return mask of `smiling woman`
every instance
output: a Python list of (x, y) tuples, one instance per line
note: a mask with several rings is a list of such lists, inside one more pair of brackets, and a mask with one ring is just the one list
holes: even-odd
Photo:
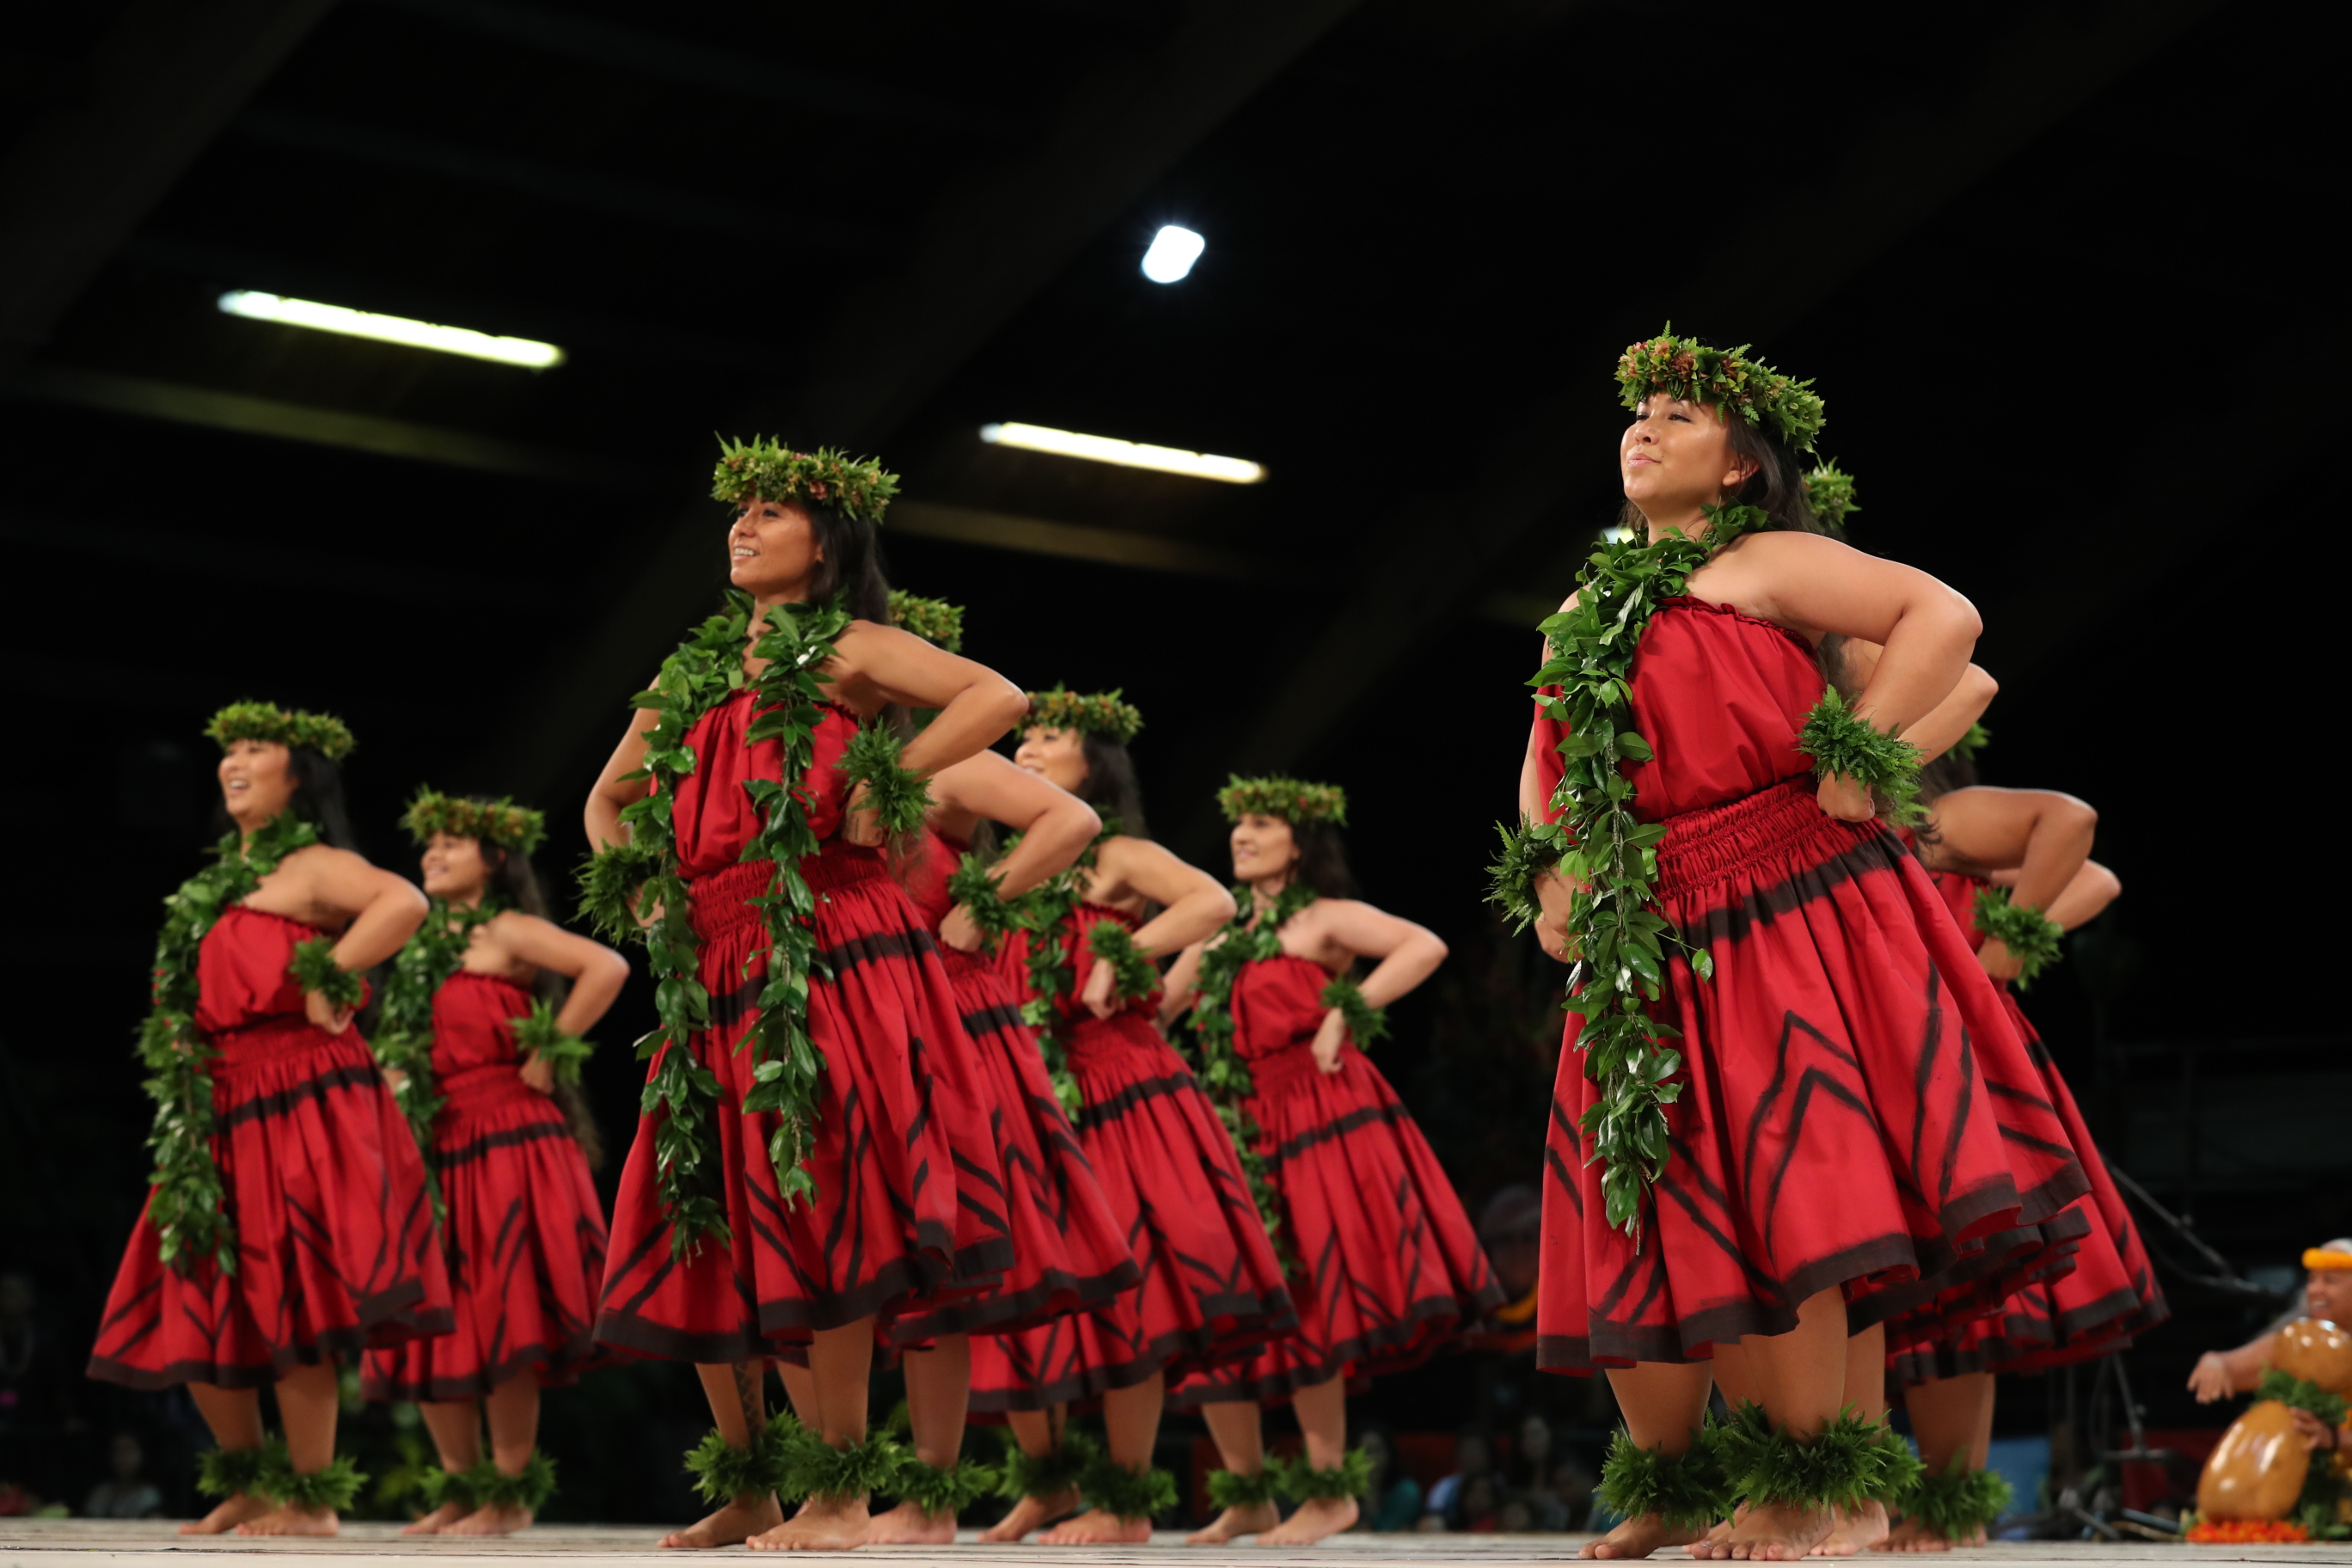
[[(145, 1390), (186, 1384), (216, 1441), (199, 1487), (224, 1500), (184, 1533), (334, 1534), (363, 1477), (335, 1454), (336, 1361), (449, 1330), (452, 1310), (421, 1156), (352, 1018), (363, 993), (357, 973), (392, 955), (423, 921), (426, 901), (413, 886), (333, 842), (342, 837), (339, 762), (352, 743), (348, 730), (330, 717), (240, 702), (216, 714), (207, 731), (224, 749), (217, 774), (231, 828), (214, 851), (215, 863), (172, 895), (156, 957), (155, 1005), (140, 1047), (157, 1100), (155, 1184), (127, 1249), (92, 1352), (90, 1376)], [(284, 1441), (265, 1445), (257, 1390), (274, 1383)]]

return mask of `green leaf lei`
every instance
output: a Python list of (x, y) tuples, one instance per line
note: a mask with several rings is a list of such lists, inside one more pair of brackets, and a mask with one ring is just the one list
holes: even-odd
[(2022, 965), (2013, 983), (2021, 992), (2028, 988), (2035, 977), (2063, 956), (2063, 928), (2038, 910), (2014, 904), (2007, 888), (1988, 885), (1977, 891), (1972, 910), (1973, 924), (1989, 939), (2000, 941)]
[[(751, 1049), (753, 1086), (739, 1109), (778, 1115), (768, 1151), (784, 1202), (814, 1199), (814, 1182), (802, 1165), (813, 1144), (823, 1060), (807, 1031), (809, 984), (821, 971), (812, 921), (815, 900), (798, 866), (821, 847), (795, 789), (812, 764), (823, 667), (852, 617), (840, 601), (776, 605), (767, 612), (751, 655), (770, 662), (755, 679), (743, 669), (744, 645), (755, 623), (751, 596), (730, 590), (727, 611), (706, 619), (665, 661), (652, 689), (632, 700), (659, 715), (646, 737), (646, 764), (629, 778), (651, 778), (656, 788), (619, 814), (630, 839), (595, 853), (583, 867), (582, 910), (609, 937), (636, 931), (650, 954), (659, 1026), (636, 1042), (638, 1059), (660, 1058), (641, 1096), (641, 1110), (666, 1112), (656, 1131), (657, 1190), (673, 1226), (673, 1254), (689, 1257), (705, 1238), (729, 1239), (717, 1128), (719, 1080), (694, 1058), (689, 1037), (710, 1029), (709, 996), (698, 977), (698, 949), (670, 815), (678, 784), (698, 764), (686, 736), (698, 718), (748, 683), (759, 697), (747, 740), (781, 742), (781, 777), (746, 783), (762, 823), (740, 858), (773, 865), (770, 891), (749, 901), (761, 911), (770, 945), (757, 1019), (737, 1048)], [(639, 924), (639, 900), (650, 899), (651, 917)]]
[(432, 1159), (434, 1124), (445, 1101), (437, 1091), (432, 1063), (434, 1000), (440, 987), (460, 969), (475, 930), (499, 914), (502, 907), (488, 900), (476, 909), (455, 909), (436, 899), (425, 922), (395, 955), (383, 988), (380, 1013), (373, 1045), (380, 1066), (402, 1078), (394, 1093), (425, 1158), (436, 1218), (446, 1218), (446, 1209)]
[(1354, 981), (1343, 975), (1333, 978), (1322, 991), (1319, 999), (1326, 1007), (1337, 1009), (1341, 1013), (1349, 1038), (1360, 1051), (1369, 1049), (1371, 1044), (1389, 1034), (1385, 1010), (1370, 1005)]
[(1640, 638), (1660, 600), (1684, 595), (1689, 576), (1723, 545), (1768, 521), (1759, 507), (1705, 507), (1711, 527), (1702, 539), (1674, 531), (1648, 544), (1628, 539), (1599, 543), (1578, 575), (1574, 604), (1540, 624), (1550, 654), (1529, 685), (1559, 688), (1559, 696), (1539, 699), (1546, 713), (1562, 725), (1563, 776), (1549, 803), (1554, 822), (1505, 829), (1490, 896), (1524, 928), (1538, 917), (1535, 880), (1555, 864), (1575, 889), (1569, 924), (1577, 957), (1569, 979), (1570, 1006), (1585, 1019), (1575, 1044), (1601, 1095), (1580, 1121), (1601, 1164), (1607, 1222), (1640, 1240), (1643, 1205), (1668, 1151), (1667, 1106), (1680, 1097), (1681, 1053), (1664, 1043), (1679, 1033), (1643, 1010), (1660, 993), (1669, 944), (1683, 950), (1702, 980), (1714, 970), (1706, 952), (1685, 944), (1650, 905), (1664, 824), (1643, 824), (1631, 811), (1634, 789), (1619, 764), (1652, 759), (1652, 748), (1631, 726), (1630, 677)]
[(2273, 1366), (2265, 1369), (2252, 1394), (2256, 1401), (2277, 1401), (2312, 1414), (2331, 1428), (2343, 1426), (2352, 1404), (2342, 1396), (2327, 1392), (2307, 1379), (2298, 1378)]
[(160, 1235), (160, 1260), (184, 1271), (207, 1254), (225, 1273), (236, 1272), (236, 1235), (210, 1143), (215, 1123), (208, 1059), (213, 1050), (194, 1022), (200, 994), (196, 965), (202, 942), (226, 910), (241, 902), (289, 855), (320, 841), (315, 827), (290, 814), (282, 814), (257, 830), (248, 845), (233, 830), (213, 848), (214, 862), (165, 899), (165, 916), (153, 963), (152, 1008), (141, 1027), (137, 1053), (148, 1075), (143, 1086), (157, 1106), (147, 1145), (155, 1156), (149, 1214)]
[(1108, 965), (1114, 973), (1116, 994), (1126, 1001), (1148, 996), (1161, 980), (1158, 970), (1137, 945), (1132, 935), (1124, 926), (1104, 921), (1090, 928), (1087, 940), (1089, 951), (1097, 963)]
[(864, 784), (868, 791), (862, 805), (872, 808), (883, 831), (895, 838), (920, 831), (931, 802), (926, 779), (899, 765), (900, 741), (888, 728), (870, 721), (859, 728), (836, 766), (851, 785)]
[[(1101, 846), (1121, 830), (1117, 818), (1106, 818), (1094, 840), (1071, 866), (1013, 900), (1022, 928), (1031, 933), (1025, 961), (1030, 995), (1022, 1007), (1023, 1020), (1034, 1031), (1050, 1080), (1066, 1113), (1075, 1123), (1084, 1110), (1084, 1095), (1067, 1064), (1066, 1035), (1067, 1025), (1055, 1003), (1074, 986), (1075, 967), (1061, 940), (1061, 929), (1081, 904)], [(1005, 841), (1006, 853), (1020, 841), (1017, 834)]]
[(1797, 748), (1813, 760), (1821, 776), (1840, 774), (1856, 779), (1874, 792), (1883, 819), (1895, 826), (1910, 826), (1924, 815), (1916, 802), (1918, 768), (1923, 759), (1918, 748), (1854, 715), (1834, 686), (1829, 686), (1801, 727)]
[(528, 1015), (511, 1020), (520, 1056), (547, 1061), (557, 1083), (578, 1084), (582, 1067), (593, 1052), (593, 1043), (562, 1030), (554, 1005), (545, 998), (534, 998)]
[(1021, 901), (1003, 899), (995, 868), (974, 852), (966, 852), (949, 881), (947, 890), (951, 905), (964, 907), (982, 937), (982, 951), (993, 953), (998, 938), (1023, 926)]
[[(1190, 1016), (1195, 1038), (1200, 1079), (1231, 1138), (1268, 1236), (1280, 1235), (1280, 1203), (1265, 1160), (1256, 1151), (1257, 1128), (1245, 1110), (1245, 1101), (1255, 1091), (1254, 1075), (1234, 1048), (1233, 990), (1245, 965), (1279, 956), (1281, 927), (1318, 900), (1314, 889), (1296, 882), (1285, 887), (1264, 915), (1252, 925), (1239, 913), (1216, 942), (1205, 948), (1195, 977), (1195, 995)], [(1255, 889), (1245, 884), (1233, 889), (1238, 910), (1256, 912)]]

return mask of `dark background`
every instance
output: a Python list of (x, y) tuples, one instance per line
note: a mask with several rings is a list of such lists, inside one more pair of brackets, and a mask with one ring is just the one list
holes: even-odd
[[(2127, 893), (2029, 1000), (2115, 1160), (2243, 1269), (2348, 1229), (2346, 1073), (2326, 904), (2336, 521), (2308, 500), (2340, 442), (2341, 265), (2324, 235), (2334, 80), (2300, 11), (2165, 0), (1953, 8), (1649, 6), (1602, 0), (1055, 0), (773, 5), (747, 0), (91, 0), (14, 16), (0, 76), (0, 523), (17, 765), (0, 775), (18, 868), (0, 972), (0, 1268), (31, 1273), (50, 1338), (75, 1365), (141, 1197), (147, 1110), (129, 1051), (160, 897), (196, 867), (214, 797), (204, 718), (246, 695), (341, 713), (362, 741), (347, 773), (367, 851), (409, 869), (395, 814), (415, 784), (514, 795), (549, 811), (551, 886), (581, 852), (578, 808), (640, 682), (719, 585), (724, 514), (703, 496), (714, 429), (879, 451), (907, 481), (886, 536), (897, 582), (968, 605), (968, 651), (1030, 686), (1122, 687), (1149, 719), (1137, 752), (1159, 834), (1222, 874), (1213, 789), (1232, 770), (1286, 768), (1345, 784), (1368, 894), (1446, 936), (1455, 959), (1401, 1015), (1386, 1060), (1474, 1205), (1537, 1172), (1558, 976), (1479, 904), (1492, 823), (1511, 811), (1538, 619), (1613, 508), (1614, 354), (1666, 320), (1816, 379), (1830, 409), (1824, 449), (1861, 479), (1855, 542), (1942, 574), (1984, 612), (1979, 659), (2002, 681), (1986, 777), (2083, 795)], [(558, 1507), (612, 1518), (683, 1516), (673, 1457), (701, 1420), (684, 1370), (652, 1366), (551, 1396), (551, 1446), (597, 1478)], [(559, 342), (570, 362), (541, 374), (225, 317), (224, 289), (255, 288)], [(1597, 1428), (1606, 1403), (1504, 1357), (1384, 1384), (1370, 1407), (1405, 1426), (1507, 1418), (1529, 1402)], [(983, 447), (978, 426), (1011, 418), (1259, 459), (1270, 482), (1234, 488)], [(2241, 1338), (2260, 1307), (2167, 1273), (2179, 1316), (2128, 1358), (2152, 1423), (2212, 1425), (2177, 1392), (2196, 1350)], [(632, 989), (589, 1076), (608, 1137), (626, 1134), (649, 998)], [(185, 1409), (86, 1384), (74, 1391), (78, 1475), (110, 1424), (187, 1430)], [(1135, 264), (1163, 221), (1208, 237), (1191, 279), (1156, 287)], [(2063, 1394), (2017, 1379), (2003, 1424), (2038, 1430)], [(2144, 1215), (2167, 1265), (2195, 1258)]]

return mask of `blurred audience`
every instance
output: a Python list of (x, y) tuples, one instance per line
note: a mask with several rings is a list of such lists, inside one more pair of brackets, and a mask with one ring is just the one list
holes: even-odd
[(38, 1321), (38, 1297), (31, 1275), (19, 1271), (0, 1272), (0, 1435), (52, 1433), (78, 1425), (72, 1401), (74, 1369), (66, 1364), (62, 1349)]
[(1420, 1483), (1402, 1471), (1396, 1461), (1393, 1443), (1385, 1427), (1367, 1426), (1360, 1435), (1360, 1445), (1372, 1464), (1372, 1483), (1356, 1529), (1380, 1532), (1412, 1531), (1421, 1515), (1423, 1494)]
[(120, 1431), (113, 1435), (109, 1450), (110, 1478), (91, 1489), (80, 1510), (85, 1517), (133, 1521), (161, 1516), (163, 1507), (162, 1493), (143, 1474), (145, 1457), (140, 1439), (131, 1432)]
[[(1483, 1426), (1473, 1426), (1463, 1428), (1455, 1439), (1454, 1471), (1440, 1479), (1429, 1490), (1420, 1528), (1424, 1531), (1460, 1531), (1467, 1528), (1464, 1495), (1471, 1482), (1492, 1476), (1494, 1468), (1493, 1447), (1489, 1436)], [(1488, 1512), (1494, 1512), (1496, 1504), (1489, 1503)]]

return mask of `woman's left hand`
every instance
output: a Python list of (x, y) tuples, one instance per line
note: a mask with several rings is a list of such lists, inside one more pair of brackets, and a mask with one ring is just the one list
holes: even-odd
[(1817, 801), (1825, 814), (1838, 820), (1859, 823), (1870, 820), (1875, 815), (1875, 805), (1869, 788), (1860, 781), (1848, 775), (1830, 774), (1821, 780), (1817, 792)]
[(330, 1001), (320, 992), (305, 992), (305, 1013), (310, 1022), (331, 1036), (339, 1036), (348, 1030), (356, 1011), (349, 1006), (341, 1006)]
[(1108, 1018), (1123, 1005), (1115, 994), (1117, 973), (1112, 964), (1097, 962), (1093, 966), (1082, 989), (1080, 998), (1083, 1005), (1097, 1018)]
[(848, 842), (858, 847), (874, 847), (882, 845), (886, 837), (875, 811), (864, 805), (868, 794), (868, 785), (862, 780), (854, 785), (846, 801), (841, 836)]
[(945, 946), (961, 952), (973, 952), (981, 947), (983, 934), (973, 919), (968, 907), (960, 903), (951, 908), (941, 922), (940, 940)]
[(534, 1053), (522, 1063), (519, 1075), (525, 1085), (544, 1095), (551, 1095), (554, 1088), (554, 1071), (551, 1062)]
[(1341, 1052), (1348, 1040), (1345, 1016), (1337, 1007), (1328, 1010), (1311, 1046), (1313, 1058), (1319, 1071), (1327, 1076), (1337, 1075), (1341, 1069)]
[(1996, 982), (2012, 981), (2021, 973), (2023, 965), (1999, 939), (1990, 939), (1979, 950), (1979, 962), (1986, 973)]

